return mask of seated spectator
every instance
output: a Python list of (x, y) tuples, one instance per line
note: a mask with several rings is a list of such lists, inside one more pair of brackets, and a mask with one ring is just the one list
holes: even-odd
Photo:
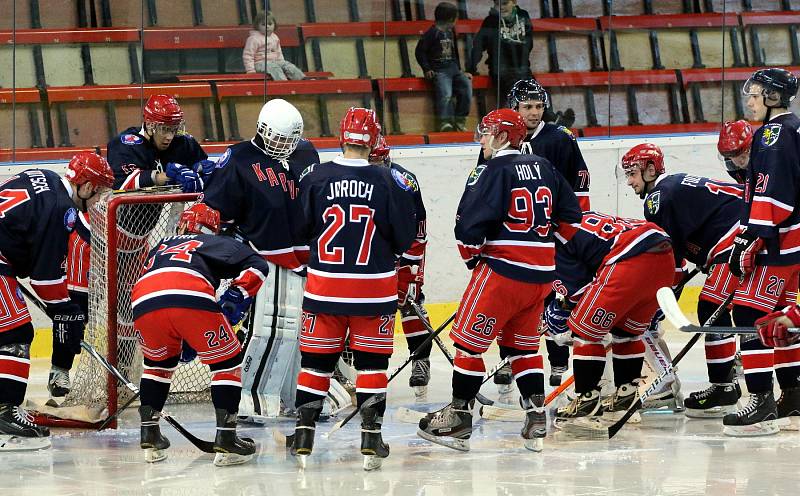
[(472, 75), (461, 70), (454, 29), (457, 15), (457, 6), (448, 2), (440, 2), (434, 10), (435, 24), (425, 32), (416, 47), (415, 56), (426, 77), (434, 82), (436, 110), (439, 131), (466, 131), (466, 119), (469, 113), (472, 96)]
[(304, 73), (292, 63), (285, 60), (280, 45), (280, 40), (275, 33), (276, 25), (276, 20), (271, 12), (261, 12), (256, 15), (254, 22), (254, 27), (246, 41), (242, 56), (246, 72), (250, 73), (261, 72), (267, 72), (273, 80), (299, 80), (305, 77)]

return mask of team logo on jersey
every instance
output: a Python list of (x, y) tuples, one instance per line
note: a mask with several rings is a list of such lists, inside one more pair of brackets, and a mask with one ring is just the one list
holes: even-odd
[(229, 147), (224, 153), (218, 160), (215, 166), (215, 169), (219, 169), (224, 168), (227, 164), (231, 156), (231, 150)]
[(764, 127), (762, 135), (762, 145), (766, 146), (770, 146), (776, 143), (778, 140), (782, 126), (781, 124), (769, 124)]
[(560, 130), (569, 136), (572, 140), (576, 140), (576, 138), (573, 132), (568, 128), (564, 126), (558, 126), (559, 131)]
[(649, 195), (645, 201), (645, 205), (647, 210), (651, 215), (655, 215), (658, 211), (660, 206), (660, 191), (655, 191)]
[(397, 184), (403, 189), (407, 191), (418, 191), (418, 186), (416, 182), (412, 176), (408, 173), (402, 172), (396, 169), (391, 169), (392, 176)]
[(309, 174), (314, 171), (315, 164), (312, 164), (304, 169), (302, 173), (300, 175), (298, 181), (302, 181), (304, 177), (305, 177)]
[(69, 208), (66, 212), (64, 216), (64, 221), (65, 229), (70, 233), (74, 230), (77, 219), (78, 214), (76, 208)]
[(120, 139), (123, 144), (134, 146), (132, 145), (138, 145), (143, 143), (143, 137), (133, 134), (123, 134)]
[(471, 172), (468, 178), (467, 186), (472, 186), (476, 184), (479, 178), (483, 172), (486, 168), (486, 164), (480, 164), (475, 167)]

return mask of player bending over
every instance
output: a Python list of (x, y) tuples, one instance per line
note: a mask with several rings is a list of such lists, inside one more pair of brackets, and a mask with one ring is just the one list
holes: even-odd
[(386, 405), (387, 369), (392, 350), (398, 286), (396, 259), (409, 249), (417, 234), (414, 194), (419, 188), (411, 176), (400, 173), (397, 169), (371, 166), (367, 160), (381, 133), (374, 111), (362, 108), (349, 108), (340, 126), (340, 142), (344, 157), (308, 168), (301, 177), (300, 194), (311, 253), (303, 304), (303, 320), (300, 338), (301, 364), (296, 393), (297, 422), (292, 453), (303, 467), (313, 448), (315, 425), (321, 412), (334, 370), (346, 341), (352, 351), (356, 372), (356, 396), (361, 415), (361, 452), (364, 456), (364, 470), (379, 468), (382, 458), (389, 456), (389, 447), (381, 438), (381, 426)]
[(502, 354), (510, 357), (512, 371), (521, 395), (527, 418), (521, 433), (527, 449), (541, 451), (546, 433), (543, 366), (542, 355), (538, 354), (539, 342), (538, 327), (545, 297), (549, 294), (555, 275), (555, 234), (569, 239), (580, 219), (580, 207), (577, 198), (565, 180), (547, 160), (535, 155), (520, 155), (520, 148), (526, 129), (522, 117), (510, 108), (489, 112), (481, 121), (478, 132), (486, 163), (476, 166), (469, 177), (457, 211), (455, 233), (461, 255), (473, 276), (463, 295), (451, 333), (456, 349), (452, 386), (452, 402), (439, 411), (429, 414), (419, 422), (418, 436), (457, 450), (468, 451), (472, 428), (472, 408), (486, 369), (482, 356), (496, 338)]
[[(34, 333), (29, 312), (18, 286), (17, 278), (30, 278), (31, 286), (46, 307), (46, 313), (54, 321), (54, 333), (61, 347), (70, 349), (72, 354), (79, 353), (85, 325), (85, 316), (79, 305), (70, 300), (62, 264), (67, 254), (68, 239), (76, 224), (79, 210), (84, 212), (112, 187), (113, 173), (106, 160), (93, 153), (81, 152), (70, 160), (64, 178), (52, 171), (33, 169), (17, 173), (0, 186), (0, 197), (7, 199), (0, 208), (0, 301), (6, 310), (0, 318), (0, 438), (4, 438), (0, 444), (25, 449), (35, 449), (49, 446), (49, 440), (32, 439), (49, 437), (49, 429), (35, 424), (26, 411), (20, 407), (25, 397), (30, 367), (30, 347)], [(25, 438), (16, 443), (6, 444), (9, 438)]]
[[(144, 366), (140, 386), (141, 448), (145, 450), (146, 462), (156, 462), (165, 459), (169, 442), (161, 433), (158, 421), (169, 392), (172, 375), (178, 365), (183, 340), (196, 351), (201, 362), (209, 366), (211, 373), (211, 395), (216, 414), (215, 465), (221, 466), (245, 463), (256, 452), (253, 440), (236, 436), (237, 414), (241, 391), (241, 346), (231, 326), (241, 320), (243, 313), (267, 277), (269, 270), (267, 263), (250, 248), (230, 237), (216, 236), (219, 230), (219, 213), (201, 202), (181, 213), (176, 235), (164, 238), (149, 252), (142, 275), (135, 283), (132, 296), (135, 331), (143, 352)], [(221, 280), (235, 278), (218, 303), (215, 296)]]

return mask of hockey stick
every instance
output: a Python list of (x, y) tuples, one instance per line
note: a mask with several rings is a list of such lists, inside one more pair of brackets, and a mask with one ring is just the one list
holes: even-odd
[[(662, 381), (669, 375), (674, 373), (675, 367), (683, 358), (700, 338), (704, 334), (700, 333), (696, 333), (672, 360), (668, 367), (652, 381), (650, 385), (629, 408), (620, 420), (611, 425), (608, 429), (608, 439), (611, 439), (625, 424), (633, 415), (637, 411), (642, 408), (643, 403), (656, 391)], [(680, 312), (675, 296), (671, 288), (665, 287), (657, 291), (657, 299), (662, 310), (667, 318), (674, 324), (675, 308)], [(716, 322), (734, 298), (735, 290), (725, 300), (712, 314), (703, 326), (708, 328)], [(674, 307), (669, 305), (670, 300), (674, 303)]]
[[(139, 389), (119, 372), (107, 359), (97, 352), (97, 350), (85, 341), (83, 339), (80, 344), (81, 348), (85, 350), (105, 368), (131, 391), (135, 395), (139, 395)], [(170, 415), (160, 412), (161, 416), (182, 435), (200, 450), (206, 453), (214, 453), (214, 443), (197, 438), (188, 431)], [(42, 311), (46, 313), (44, 304), (29, 290), (24, 285), (19, 284), (20, 289), (33, 304)]]
[[(411, 302), (411, 306), (414, 312), (423, 324), (429, 334), (431, 334), (435, 332), (419, 306), (415, 302)], [(454, 366), (454, 358), (450, 352), (441, 340), (440, 336), (435, 336), (434, 341), (450, 364), (452, 366)], [(480, 393), (479, 392), (475, 399), (483, 405), (493, 405), (494, 401), (487, 398)]]

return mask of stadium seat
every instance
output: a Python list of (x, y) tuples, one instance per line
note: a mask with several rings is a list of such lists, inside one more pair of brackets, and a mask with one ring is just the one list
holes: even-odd
[(798, 48), (798, 27), (800, 23), (800, 12), (745, 12), (740, 15), (742, 25), (745, 30), (750, 50), (752, 65), (761, 66), (788, 65), (800, 65), (800, 48)]
[(10, 148), (12, 144), (20, 148), (40, 147), (44, 144), (41, 132), (42, 126), (42, 118), (40, 92), (37, 88), (19, 88), (15, 90), (6, 88), (0, 90), (0, 143), (4, 147)]

